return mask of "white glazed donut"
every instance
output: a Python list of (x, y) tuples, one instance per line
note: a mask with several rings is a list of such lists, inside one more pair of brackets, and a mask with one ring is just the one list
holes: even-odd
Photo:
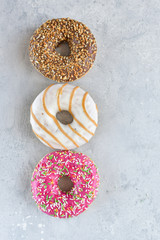
[[(54, 149), (73, 149), (80, 146), (89, 141), (94, 134), (97, 126), (98, 118), (98, 113), (97, 106), (89, 94), (77, 86), (77, 87), (67, 84), (55, 84), (51, 85), (39, 94), (34, 101), (31, 107), (31, 111), (30, 120), (32, 126), (32, 130), (39, 139), (41, 141), (46, 145)], [(69, 124), (65, 125), (57, 119), (57, 113), (60, 112), (61, 113), (65, 111), (71, 116), (73, 121)]]

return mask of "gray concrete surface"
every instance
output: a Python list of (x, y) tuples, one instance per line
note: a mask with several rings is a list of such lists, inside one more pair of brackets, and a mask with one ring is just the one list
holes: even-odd
[[(1, 148), (0, 167), (1, 171), (0, 178), (0, 240), (67, 240), (71, 239), (84, 240), (160, 240), (160, 192), (159, 188), (160, 178), (160, 1), (156, 0), (78, 0), (73, 1), (35, 0), (22, 1), (1, 0), (0, 57), (0, 129)], [(83, 22), (91, 29), (97, 39), (98, 49), (97, 57), (93, 68), (82, 78), (72, 83), (86, 89), (98, 104), (99, 110), (99, 126), (95, 135), (89, 143), (78, 149), (92, 158), (98, 166), (101, 178), (101, 183), (98, 197), (86, 212), (72, 219), (63, 220), (50, 217), (40, 212), (31, 197), (30, 190), (30, 178), (34, 168), (43, 155), (51, 151), (34, 137), (29, 122), (29, 111), (31, 103), (39, 92), (52, 83), (37, 72), (29, 62), (28, 51), (29, 40), (35, 29), (48, 19), (69, 17)]]

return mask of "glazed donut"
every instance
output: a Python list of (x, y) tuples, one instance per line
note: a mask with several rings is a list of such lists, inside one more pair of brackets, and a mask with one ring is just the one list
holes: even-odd
[[(49, 20), (40, 26), (35, 32), (32, 37), (30, 41), (30, 45), (29, 49), (30, 55), (30, 59), (35, 68), (42, 74), (46, 77), (50, 79), (54, 80), (58, 82), (68, 82), (73, 81), (83, 76), (92, 66), (95, 59), (96, 55), (97, 48), (95, 39), (93, 35), (89, 29), (82, 23), (68, 18), (62, 18), (60, 19), (55, 19)], [(69, 46), (70, 50), (69, 56), (63, 56), (56, 52), (56, 49), (61, 42), (67, 42)]]
[(47, 87), (44, 91), (40, 93), (34, 101), (31, 107), (30, 121), (32, 126), (32, 129), (36, 136), (46, 145), (54, 149), (73, 149), (80, 146), (89, 141), (94, 134), (97, 127), (98, 117), (98, 112), (97, 107), (90, 95), (79, 87), (71, 85), (67, 84), (54, 84)]
[[(41, 211), (51, 216), (62, 218), (67, 218), (79, 215), (81, 213), (88, 208), (88, 206), (92, 203), (96, 196), (98, 191), (99, 181), (99, 177), (96, 166), (90, 158), (85, 155), (81, 153), (77, 153), (70, 151), (56, 151), (58, 152), (53, 152), (45, 156), (38, 164), (33, 173), (31, 182), (31, 186), (33, 197)], [(72, 183), (69, 189), (67, 185), (67, 191), (61, 183), (62, 189), (61, 188), (59, 182), (62, 182), (62, 178), (65, 182), (67, 178)]]

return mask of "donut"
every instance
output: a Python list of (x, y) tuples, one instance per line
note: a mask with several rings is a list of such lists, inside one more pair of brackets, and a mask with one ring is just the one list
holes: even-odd
[(54, 84), (49, 86), (37, 96), (33, 103), (31, 107), (30, 120), (31, 125), (33, 131), (38, 138), (42, 142), (46, 145), (54, 149), (66, 150), (71, 149), (77, 148), (82, 145), (89, 141), (94, 134), (97, 127), (98, 117), (98, 111), (97, 106), (89, 94), (77, 86), (70, 85), (66, 83), (67, 84)]
[(71, 151), (56, 151), (48, 154), (39, 162), (34, 171), (32, 176), (31, 183), (31, 189), (33, 196), (33, 198), (37, 204), (39, 209), (43, 212), (51, 216), (62, 218), (69, 218), (78, 215), (87, 209), (90, 204), (92, 203), (96, 196), (98, 191), (99, 181), (99, 177), (97, 169), (94, 163), (90, 158), (83, 154)]
[[(95, 38), (89, 29), (83, 23), (67, 18), (62, 18), (60, 19), (53, 19), (47, 21), (43, 24), (36, 30), (31, 38), (30, 43), (29, 50), (30, 60), (36, 69), (47, 78), (54, 80), (58, 82), (68, 82), (73, 81), (83, 76), (92, 66), (96, 56), (97, 47)], [(62, 42), (67, 42), (69, 46), (70, 50), (70, 54), (67, 56), (63, 56), (57, 53), (56, 49)]]

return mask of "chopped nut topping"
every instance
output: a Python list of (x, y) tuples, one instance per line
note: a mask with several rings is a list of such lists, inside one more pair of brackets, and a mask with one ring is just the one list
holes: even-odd
[[(29, 49), (30, 53), (30, 59), (35, 68), (46, 77), (50, 79), (54, 80), (58, 82), (68, 82), (73, 81), (83, 76), (92, 66), (96, 56), (97, 49), (96, 42), (94, 36), (91, 32), (83, 23), (67, 18), (63, 18), (61, 19), (55, 19), (49, 20), (39, 27), (35, 32), (32, 37), (30, 41), (30, 45)], [(71, 54), (68, 56), (62, 56), (55, 51), (55, 50), (59, 43), (65, 41), (67, 41), (69, 45)]]

